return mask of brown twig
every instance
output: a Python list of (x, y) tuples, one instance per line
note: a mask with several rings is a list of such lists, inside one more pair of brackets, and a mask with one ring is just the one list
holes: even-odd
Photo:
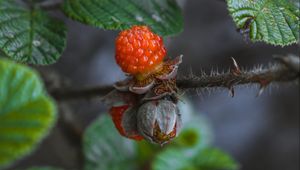
[[(240, 69), (236, 61), (232, 57), (233, 66), (229, 72), (223, 73), (213, 73), (209, 75), (203, 73), (200, 77), (192, 76), (177, 80), (177, 86), (181, 89), (195, 89), (211, 87), (224, 87), (229, 89), (232, 96), (234, 96), (234, 86), (238, 85), (249, 84), (260, 84), (260, 90), (258, 94), (259, 95), (262, 93), (266, 86), (273, 82), (285, 82), (292, 81), (299, 78), (299, 69), (295, 69), (300, 67), (300, 60), (298, 56), (289, 55), (285, 57), (276, 57), (280, 62), (270, 65), (265, 68), (256, 68), (248, 71)], [(112, 86), (100, 86), (98, 87), (88, 88), (75, 90), (63, 89), (57, 89), (50, 92), (55, 99), (59, 100), (82, 99), (86, 99), (103, 96), (115, 88)]]
[(234, 96), (234, 86), (238, 85), (249, 84), (259, 84), (261, 89), (258, 95), (262, 93), (266, 86), (273, 82), (285, 82), (294, 80), (299, 77), (299, 69), (297, 72), (294, 67), (300, 67), (299, 61), (299, 57), (293, 56), (287, 56), (289, 57), (279, 58), (282, 63), (272, 64), (265, 68), (259, 67), (261, 68), (256, 68), (249, 71), (243, 70), (240, 69), (236, 61), (232, 58), (233, 62), (233, 66), (231, 70), (226, 73), (218, 74), (220, 73), (213, 73), (210, 75), (203, 74), (201, 77), (191, 77), (187, 78), (177, 81), (178, 87), (182, 89), (196, 88), (211, 87), (223, 87), (227, 88), (231, 91), (231, 95)]
[(114, 89), (114, 87), (112, 86), (98, 86), (100, 87), (95, 87), (80, 89), (76, 90), (76, 89), (71, 90), (65, 89), (57, 89), (50, 92), (53, 97), (57, 100), (63, 100), (78, 99), (82, 98), (87, 99), (102, 96), (108, 93)]

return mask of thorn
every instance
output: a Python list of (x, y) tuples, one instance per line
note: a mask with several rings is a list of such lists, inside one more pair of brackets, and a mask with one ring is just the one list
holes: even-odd
[(234, 88), (235, 87), (231, 86), (229, 88), (229, 95), (232, 97), (234, 97), (235, 93)]
[(241, 74), (241, 71), (236, 61), (233, 57), (231, 57), (233, 64), (234, 68), (231, 69), (231, 73), (235, 75), (236, 75), (236, 76)]
[(257, 97), (261, 96), (264, 91), (266, 88), (266, 86), (265, 85), (261, 85), (259, 91), (256, 96)]
[(189, 73), (188, 78), (192, 78), (194, 75), (192, 67), (189, 67)]

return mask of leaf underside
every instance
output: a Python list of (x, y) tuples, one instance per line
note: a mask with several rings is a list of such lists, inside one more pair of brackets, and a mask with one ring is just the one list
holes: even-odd
[(46, 135), (56, 120), (56, 109), (54, 103), (44, 92), (42, 83), (36, 73), (27, 67), (20, 65), (4, 59), (0, 59), (0, 168), (5, 167), (17, 160), (30, 153)]
[(63, 10), (66, 15), (74, 19), (83, 23), (95, 26), (106, 29), (115, 30), (121, 30), (126, 29), (134, 25), (147, 25), (151, 27), (153, 31), (163, 36), (172, 35), (176, 34), (182, 31), (183, 27), (183, 19), (180, 8), (177, 5), (175, 0), (66, 0), (63, 6)]
[(251, 40), (254, 41), (263, 41), (270, 44), (283, 46), (288, 45), (299, 42), (299, 18), (300, 16), (299, 9), (296, 4), (295, 0), (235, 0), (227, 0), (228, 8), (230, 13), (238, 28), (248, 33)]
[(15, 0), (0, 0), (0, 49), (9, 57), (17, 61), (21, 62), (25, 62), (30, 64), (45, 65), (55, 63), (58, 59), (62, 53), (65, 47), (66, 41), (66, 28), (63, 22), (54, 19), (47, 16), (42, 10), (35, 8), (30, 9), (15, 2)]
[(158, 156), (154, 159), (153, 166), (153, 170), (163, 170), (167, 169), (178, 170), (236, 170), (239, 168), (237, 163), (235, 162), (231, 156), (224, 152), (218, 149), (214, 148), (206, 148), (200, 151), (198, 151), (197, 155), (190, 157), (192, 156), (188, 154), (182, 149), (170, 148), (166, 150), (165, 150), (158, 154)]
[(134, 161), (135, 159), (136, 153), (133, 141), (130, 140), (123, 137), (118, 133), (113, 124), (111, 118), (107, 115), (102, 115), (99, 119), (95, 120), (88, 128), (85, 133), (83, 143), (85, 159), (85, 170), (105, 169), (110, 170), (120, 170), (118, 169), (127, 170), (135, 170), (137, 165)]

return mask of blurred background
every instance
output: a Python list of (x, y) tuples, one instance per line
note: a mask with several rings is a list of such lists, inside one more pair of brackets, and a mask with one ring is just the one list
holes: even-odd
[[(268, 88), (261, 97), (256, 97), (259, 88), (255, 86), (241, 86), (237, 88), (235, 97), (231, 98), (226, 89), (216, 89), (201, 91), (197, 93), (188, 93), (187, 97), (192, 99), (194, 106), (198, 113), (206, 116), (213, 127), (214, 145), (230, 153), (241, 165), (241, 170), (299, 170), (299, 86), (298, 82), (286, 84), (275, 84)], [(230, 57), (234, 57), (241, 67), (249, 69), (260, 64), (265, 65), (273, 61), (272, 56), (276, 54), (300, 54), (297, 45), (285, 47), (275, 47), (261, 43), (253, 43), (244, 41), (242, 36), (238, 33), (232, 19), (229, 15), (225, 3), (221, 0), (194, 0), (184, 1), (178, 0), (182, 7), (185, 21), (184, 31), (176, 37), (165, 39), (169, 56), (174, 57), (183, 53), (184, 61), (180, 68), (180, 75), (190, 75), (192, 70), (194, 75), (200, 74), (202, 69), (208, 73), (212, 70), (228, 70), (231, 64)], [(111, 84), (123, 78), (123, 74), (114, 62), (114, 40), (119, 32), (113, 31), (106, 31), (83, 25), (68, 19), (59, 12), (51, 11), (53, 15), (65, 21), (69, 29), (67, 47), (62, 57), (56, 64), (38, 69), (51, 79), (52, 75), (58, 74), (74, 88), (99, 85)], [(82, 158), (80, 136), (81, 132), (100, 114), (107, 112), (107, 108), (97, 99), (91, 100), (74, 101), (60, 104), (60, 119), (58, 124), (33, 154), (17, 163), (12, 169), (28, 167), (34, 165), (50, 165), (64, 168), (68, 170), (76, 170), (82, 168)], [(71, 122), (73, 130), (69, 129), (64, 122)]]

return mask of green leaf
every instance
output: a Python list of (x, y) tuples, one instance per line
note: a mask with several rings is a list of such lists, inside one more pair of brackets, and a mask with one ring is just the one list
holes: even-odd
[(174, 145), (174, 147), (179, 147), (185, 149), (186, 152), (189, 152), (190, 155), (198, 153), (199, 151), (200, 150), (210, 145), (212, 141), (212, 131), (208, 121), (204, 116), (200, 114), (196, 114), (196, 112), (193, 108), (191, 102), (185, 98), (184, 102), (179, 102), (178, 105), (180, 112), (182, 115), (183, 123), (183, 127), (177, 138), (169, 144)]
[(75, 20), (91, 25), (106, 29), (119, 30), (126, 29), (134, 25), (147, 25), (151, 27), (153, 31), (163, 36), (171, 35), (176, 34), (182, 31), (183, 27), (183, 19), (180, 8), (177, 5), (175, 0), (65, 0), (63, 8), (64, 13)]
[(27, 170), (63, 170), (61, 168), (49, 167), (33, 167), (26, 169)]
[(149, 159), (150, 159), (160, 151), (162, 150), (162, 147), (158, 145), (147, 142), (149, 141), (143, 140), (139, 142), (136, 142), (137, 151), (138, 156), (137, 157), (140, 164), (144, 164), (144, 163), (149, 161)]
[(192, 152), (189, 154), (195, 153), (204, 148), (208, 146), (212, 141), (212, 133), (209, 124), (208, 124), (206, 119), (202, 116), (198, 115), (194, 114), (196, 115), (193, 115), (193, 119), (186, 123), (183, 128), (179, 135), (174, 141), (175, 146), (184, 148), (188, 152)]
[(152, 166), (153, 170), (164, 170), (168, 169), (177, 170), (237, 170), (238, 166), (236, 162), (227, 154), (218, 149), (212, 148), (206, 148), (200, 151), (199, 151), (197, 155), (192, 156), (183, 149), (177, 148), (169, 148), (159, 154), (154, 160)]
[[(193, 114), (193, 119), (189, 120), (190, 121), (185, 122), (185, 125), (177, 138), (168, 145), (166, 146), (165, 150), (158, 154), (158, 156), (154, 159), (153, 164), (153, 170), (163, 170), (167, 169), (178, 170), (189, 170), (196, 169), (192, 161), (202, 150), (209, 146), (212, 140), (210, 127), (204, 118), (199, 115)], [(188, 116), (189, 112), (184, 112), (182, 116)], [(182, 108), (180, 105), (180, 103), (178, 108)]]
[(105, 114), (91, 124), (86, 131), (84, 135), (83, 145), (84, 149), (85, 163), (85, 170), (93, 170), (97, 169), (112, 170), (133, 170), (137, 169), (136, 161), (136, 149), (133, 141), (127, 139), (121, 136), (117, 131), (114, 126), (110, 117), (106, 114)]
[(201, 151), (194, 161), (195, 165), (198, 169), (209, 170), (236, 170), (238, 169), (238, 165), (231, 156), (218, 149), (214, 148), (206, 148), (205, 150)]
[(228, 8), (230, 13), (238, 28), (246, 32), (249, 28), (249, 36), (252, 41), (263, 41), (270, 44), (275, 45), (279, 45), (283, 46), (288, 45), (299, 42), (299, 18), (300, 16), (299, 9), (296, 5), (295, 0), (289, 0), (291, 1), (283, 0), (227, 0)]
[(210, 145), (212, 140), (211, 129), (207, 120), (202, 116), (198, 114), (195, 114), (195, 112), (190, 101), (188, 99), (184, 99), (184, 102), (179, 102), (178, 107), (181, 114), (182, 112), (183, 127), (178, 137), (177, 137), (167, 145), (163, 147), (158, 146), (145, 141), (140, 141), (142, 142), (137, 143), (138, 151), (138, 156), (139, 162), (144, 163), (148, 161), (154, 157), (154, 156), (160, 152), (165, 149), (170, 149), (178, 151), (178, 148), (184, 154), (190, 155), (188, 156), (193, 158), (193, 155), (197, 154), (200, 150)]
[(190, 156), (185, 153), (183, 149), (173, 148), (168, 148), (156, 156), (156, 157), (153, 162), (152, 167), (153, 170), (168, 170), (166, 169), (175, 170), (181, 170), (190, 166), (191, 162), (191, 160)]
[(182, 130), (178, 137), (172, 142), (161, 152), (154, 158), (152, 165), (153, 170), (163, 170), (167, 169), (178, 170), (233, 170), (237, 168), (237, 166), (233, 159), (228, 155), (216, 149), (210, 149), (210, 145), (212, 140), (211, 129), (207, 120), (202, 116), (198, 114), (193, 114), (195, 112), (191, 106), (191, 103), (186, 99), (184, 103), (180, 102), (178, 106), (182, 115), (184, 125)]
[(16, 64), (8, 60), (0, 59), (0, 169), (9, 165), (14, 161), (23, 157), (31, 152), (37, 145), (48, 133), (48, 132), (53, 125), (56, 119), (56, 109), (54, 103), (46, 94), (43, 89), (43, 86), (39, 78), (35, 72), (29, 68), (19, 64)]
[(24, 62), (32, 64), (44, 65), (49, 64), (56, 62), (62, 53), (65, 47), (66, 41), (66, 27), (62, 22), (55, 19), (51, 18), (45, 13), (41, 10), (36, 7), (30, 8), (24, 7), (17, 3), (13, 0), (0, 0), (0, 48), (6, 55), (15, 60), (20, 62)]

